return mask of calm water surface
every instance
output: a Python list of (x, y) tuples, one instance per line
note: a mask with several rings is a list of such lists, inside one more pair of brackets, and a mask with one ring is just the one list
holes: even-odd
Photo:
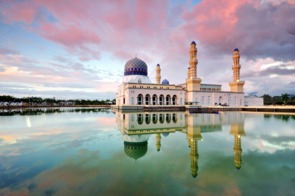
[(295, 115), (280, 115), (257, 113), (226, 112), (218, 114), (193, 114), (168, 112), (162, 113), (114, 113), (109, 110), (101, 109), (47, 109), (30, 111), (16, 111), (12, 112), (0, 111), (0, 195), (154, 195), (295, 195)]

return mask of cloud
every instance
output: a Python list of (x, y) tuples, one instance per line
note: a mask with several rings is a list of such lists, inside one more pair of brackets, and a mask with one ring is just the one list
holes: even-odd
[[(8, 63), (9, 58), (20, 61), (25, 60), (28, 64), (22, 63), (16, 66), (20, 71), (28, 72), (36, 78), (42, 74), (47, 82), (46, 74), (52, 76), (51, 80), (61, 83), (88, 83), (107, 78), (113, 73), (112, 79), (117, 82), (122, 75), (124, 63), (136, 55), (148, 63), (150, 78), (154, 78), (156, 64), (160, 63), (162, 70), (162, 78), (167, 78), (172, 83), (184, 83), (189, 60), (189, 45), (192, 40), (197, 41), (199, 62), (198, 67), (198, 76), (203, 78), (204, 83), (221, 83), (226, 85), (231, 80), (231, 54), (234, 48), (240, 48), (242, 66), (241, 75), (248, 79), (246, 83), (247, 91), (251, 92), (261, 90), (256, 88), (257, 82), (271, 88), (267, 83), (261, 82), (253, 77), (257, 75), (246, 68), (250, 62), (252, 65), (270, 58), (275, 61), (294, 62), (295, 40), (294, 21), (291, 17), (295, 11), (295, 5), (290, 1), (265, 1), (245, 0), (230, 2), (225, 0), (217, 1), (213, 0), (180, 2), (176, 1), (141, 1), (137, 0), (131, 1), (126, 0), (114, 1), (100, 1), (90, 0), (86, 2), (78, 1), (74, 3), (67, 1), (45, 1), (32, 0), (28, 1), (1, 1), (0, 6), (0, 20), (6, 24), (14, 27), (51, 44), (58, 49), (63, 48), (66, 54), (62, 54), (49, 47), (53, 62), (45, 62), (37, 57), (30, 62), (21, 56), (27, 57), (28, 52), (16, 52), (6, 45), (0, 45), (0, 55), (11, 55), (0, 63), (6, 65), (15, 66), (15, 62)], [(288, 76), (287, 68), (281, 67), (276, 69), (272, 68), (263, 71), (264, 76), (278, 72), (276, 77)], [(99, 63), (104, 60), (108, 55), (108, 62)], [(271, 93), (277, 93), (279, 89), (274, 89)], [(30, 75), (22, 72), (23, 77)], [(287, 82), (292, 81), (289, 76)], [(33, 80), (27, 77), (27, 81)]]
[(19, 54), (19, 52), (18, 51), (6, 48), (0, 48), (0, 55), (4, 55), (15, 54)]
[(221, 1), (207, 0), (208, 1), (203, 1), (191, 10), (184, 13), (185, 24), (183, 25), (183, 29), (189, 37), (196, 36), (198, 40), (204, 44), (208, 50), (212, 52), (212, 55), (225, 54), (237, 47), (240, 49), (242, 55), (249, 59), (272, 57), (278, 60), (294, 60), (294, 55), (291, 55), (295, 49), (294, 28), (295, 24), (291, 17), (295, 10), (294, 4), (290, 4), (282, 1), (276, 5), (269, 3), (259, 4), (259, 1), (246, 0), (231, 2), (225, 0)]

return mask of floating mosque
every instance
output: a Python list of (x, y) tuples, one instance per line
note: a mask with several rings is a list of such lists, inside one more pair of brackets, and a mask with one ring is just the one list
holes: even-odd
[(229, 83), (230, 91), (223, 91), (221, 88), (222, 84), (208, 84), (202, 83), (202, 79), (198, 77), (198, 71), (197, 45), (194, 41), (190, 44), (189, 53), (189, 66), (187, 70), (187, 77), (184, 84), (172, 84), (166, 79), (161, 80), (161, 66), (156, 64), (156, 70), (155, 83), (152, 82), (148, 76), (148, 66), (144, 61), (136, 57), (128, 61), (125, 65), (124, 74), (122, 82), (119, 86), (116, 96), (116, 105), (112, 108), (120, 110), (143, 110), (147, 107), (152, 108), (163, 108), (167, 107), (172, 108), (184, 108), (196, 105), (200, 107), (221, 106), (240, 107), (245, 106), (259, 106), (263, 105), (263, 99), (256, 97), (248, 97), (244, 95), (244, 87), (245, 81), (240, 80), (240, 71), (241, 67), (240, 62), (240, 53), (238, 49), (234, 49), (232, 57), (233, 61), (232, 68), (233, 74), (232, 81)]

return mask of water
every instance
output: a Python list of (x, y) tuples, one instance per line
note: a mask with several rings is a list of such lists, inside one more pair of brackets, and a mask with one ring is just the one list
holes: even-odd
[(162, 113), (134, 113), (124, 114), (104, 109), (47, 109), (41, 110), (8, 112), (0, 110), (0, 195), (154, 195), (295, 195), (295, 115), (280, 115), (257, 113), (226, 112), (218, 114), (194, 114), (166, 112)]

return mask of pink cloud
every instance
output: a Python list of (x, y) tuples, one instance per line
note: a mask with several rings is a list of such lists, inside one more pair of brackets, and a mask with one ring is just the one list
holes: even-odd
[(10, 1), (5, 1), (2, 6), (6, 9), (0, 9), (0, 14), (4, 15), (7, 22), (11, 22), (10, 23), (15, 21), (22, 22), (29, 25), (32, 24), (36, 11), (36, 7), (30, 2), (23, 1), (16, 3), (14, 3)]
[(81, 28), (79, 28), (76, 26), (67, 26), (59, 27), (55, 25), (49, 24), (45, 24), (41, 27), (40, 31), (42, 35), (48, 39), (64, 45), (68, 47), (81, 47), (87, 44), (99, 44), (100, 40), (98, 36), (94, 32), (90, 32)]

